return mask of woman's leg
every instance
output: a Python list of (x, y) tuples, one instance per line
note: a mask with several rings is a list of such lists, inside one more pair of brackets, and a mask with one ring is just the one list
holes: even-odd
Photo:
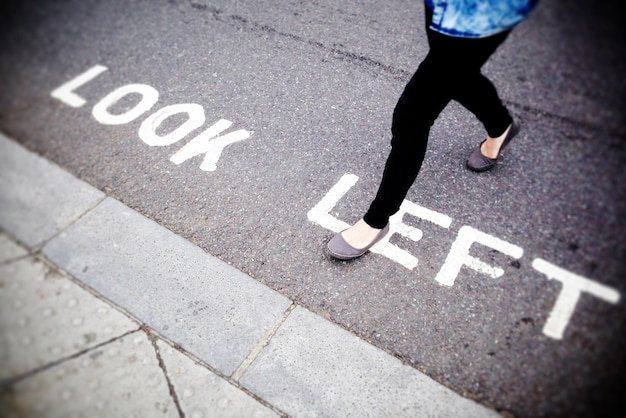
[[(494, 85), (479, 71), (482, 64), (472, 66), (476, 71), (466, 73), (465, 82), (457, 87), (454, 92), (453, 98), (476, 116), (481, 121), (487, 132), (487, 140), (481, 143), (481, 154), (492, 159), (496, 159), (509, 132), (509, 128), (512, 126), (513, 120), (500, 98)], [(479, 63), (482, 59), (487, 59), (508, 36), (511, 31), (507, 31), (482, 40), (482, 44), (479, 53), (475, 56)]]
[[(491, 133), (500, 129), (500, 125), (506, 122), (505, 129), (510, 123), (510, 117), (500, 101), (492, 84), (480, 74), (480, 69), (489, 57), (506, 38), (508, 33), (499, 34), (491, 37), (478, 39), (466, 39), (447, 36), (428, 29), (427, 31), (430, 51), (406, 87), (394, 111), (392, 126), (392, 149), (386, 163), (382, 180), (375, 198), (363, 219), (341, 234), (346, 242), (356, 248), (362, 248), (361, 244), (365, 243), (387, 224), (389, 217), (396, 213), (418, 174), (426, 151), (429, 131), (435, 120), (450, 100), (457, 99), (480, 119)], [(431, 12), (427, 10), (427, 28), (430, 24)], [(492, 118), (492, 110), (496, 116)]]
[(502, 105), (495, 88), (488, 79), (481, 74), (480, 69), (489, 57), (508, 36), (508, 32), (481, 39), (468, 39), (451, 37), (427, 29), (430, 51), (405, 89), (394, 111), (392, 126), (392, 149), (388, 158), (378, 192), (364, 218), (365, 222), (373, 228), (380, 229), (386, 225), (390, 216), (397, 212), (408, 191), (417, 177), (426, 151), (429, 131), (435, 120), (451, 99), (457, 100), (475, 114), (484, 124), (489, 134), (494, 136), (501, 135), (511, 123), (511, 118), (506, 108)]
[(387, 160), (380, 185), (376, 196), (364, 218), (365, 222), (373, 228), (381, 229), (387, 224), (390, 216), (397, 212), (409, 189), (415, 180), (419, 172), (426, 152), (429, 133), (431, 127), (437, 117), (453, 97), (447, 88), (440, 88), (445, 79), (442, 75), (442, 65), (436, 53), (431, 50), (407, 85), (394, 110), (392, 125), (391, 151)]
[(485, 76), (479, 72), (472, 77), (469, 77), (466, 85), (456, 91), (453, 98), (476, 116), (482, 124), (490, 137), (499, 137), (508, 127), (512, 123), (512, 119), (507, 109), (502, 103), (494, 86)]

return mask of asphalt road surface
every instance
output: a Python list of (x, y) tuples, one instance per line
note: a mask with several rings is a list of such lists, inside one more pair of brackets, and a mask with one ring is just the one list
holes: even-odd
[(619, 3), (564, 0), (543, 1), (529, 19), (520, 25), (484, 68), (523, 129), (492, 172), (475, 174), (464, 167), (466, 157), (485, 135), (476, 119), (459, 105), (452, 102), (433, 126), (426, 161), (388, 241), (356, 262), (333, 261), (323, 250), (333, 231), (359, 219), (374, 196), (389, 149), (391, 112), (400, 93), (427, 50), (421, 1), (327, 0), (312, 1), (136, 0), (4, 0), (0, 8), (0, 131), (314, 312), (324, 316), (466, 396), (510, 414), (531, 417), (609, 416), (626, 394), (626, 276), (626, 143), (626, 69), (625, 38)]

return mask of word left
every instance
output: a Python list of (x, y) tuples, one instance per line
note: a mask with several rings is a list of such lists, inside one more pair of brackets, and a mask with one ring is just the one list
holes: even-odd
[[(617, 290), (566, 270), (540, 258), (535, 258), (531, 265), (533, 269), (541, 273), (550, 280), (560, 281), (562, 287), (542, 331), (545, 336), (561, 341), (579, 300), (583, 295), (592, 296), (612, 304), (617, 304), (622, 296)], [(464, 224), (459, 230), (456, 240), (452, 243), (448, 255), (435, 279), (439, 283), (446, 286), (453, 286), (463, 267), (469, 268), (494, 279), (504, 276), (504, 270), (499, 267), (490, 265), (470, 254), (470, 248), (475, 243), (488, 247), (516, 259), (520, 259), (524, 253), (523, 248)], [(421, 230), (403, 223), (403, 215), (409, 214), (430, 222), (445, 229), (449, 229), (453, 220), (446, 215), (418, 205), (408, 200), (404, 200), (398, 213), (390, 218), (390, 232), (386, 237), (371, 248), (372, 252), (380, 254), (412, 271), (418, 264), (418, 258), (390, 242), (390, 238), (396, 233), (416, 242), (420, 241), (424, 235)], [(330, 213), (339, 200), (355, 185), (359, 178), (352, 174), (346, 174), (339, 181), (325, 196), (322, 200), (309, 211), (307, 216), (309, 220), (334, 232), (339, 232), (348, 227), (348, 224), (336, 218)]]
[[(185, 103), (165, 106), (148, 116), (142, 123), (138, 132), (139, 138), (149, 146), (169, 146), (179, 141), (192, 132), (204, 125), (206, 119), (203, 107), (199, 104)], [(149, 85), (141, 84), (127, 84), (116, 89), (97, 102), (92, 109), (92, 116), (99, 122), (106, 125), (120, 125), (132, 122), (150, 110), (158, 102), (159, 96), (158, 91)], [(220, 119), (197, 135), (171, 157), (170, 161), (178, 165), (198, 155), (205, 155), (199, 169), (206, 171), (216, 171), (217, 163), (225, 147), (229, 145), (250, 138), (251, 132), (242, 129), (219, 136), (231, 126), (232, 122), (224, 119)], [(86, 104), (86, 100), (77, 94), (76, 90), (88, 83), (107, 70), (105, 66), (97, 65), (60, 86), (51, 92), (51, 96), (69, 106), (79, 108)], [(166, 119), (179, 114), (187, 114), (187, 119), (181, 125), (168, 133), (161, 135), (157, 134), (157, 130)], [(122, 113), (113, 114), (109, 110), (123, 98), (133, 94), (141, 96), (139, 102), (132, 108)]]

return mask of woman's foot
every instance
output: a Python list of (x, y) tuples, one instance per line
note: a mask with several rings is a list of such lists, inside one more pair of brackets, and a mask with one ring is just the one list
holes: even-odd
[(346, 243), (355, 248), (364, 248), (374, 240), (381, 230), (382, 229), (377, 229), (370, 226), (362, 219), (355, 224), (342, 232), (341, 234)]
[(497, 159), (499, 155), (504, 141), (507, 135), (510, 131), (514, 125), (510, 125), (503, 134), (498, 137), (494, 138), (488, 136), (486, 140), (481, 143), (480, 150), (483, 155), (489, 158), (493, 159)]
[(337, 234), (332, 238), (328, 244), (328, 251), (334, 257), (343, 260), (348, 260), (360, 257), (364, 254), (374, 245), (382, 239), (389, 232), (389, 225), (382, 229), (374, 228), (370, 226), (361, 218), (356, 224)]
[(489, 137), (482, 142), (478, 148), (474, 150), (467, 161), (467, 167), (474, 171), (481, 172), (486, 171), (494, 167), (502, 151), (508, 144), (519, 132), (519, 127), (514, 121), (506, 130), (503, 134), (495, 138)]

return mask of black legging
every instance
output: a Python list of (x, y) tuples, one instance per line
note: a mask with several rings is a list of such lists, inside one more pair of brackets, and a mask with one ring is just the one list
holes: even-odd
[(407, 85), (394, 110), (392, 125), (392, 148), (385, 167), (382, 180), (376, 196), (364, 218), (367, 224), (375, 228), (382, 228), (388, 223), (389, 217), (397, 212), (409, 189), (415, 180), (422, 164), (426, 150), (430, 127), (441, 112), (451, 100), (456, 100), (475, 115), (483, 124), (489, 136), (496, 137), (502, 135), (513, 120), (501, 101), (494, 86), (481, 72), (481, 67), (507, 37), (510, 31), (503, 32), (486, 38), (463, 38), (448, 36), (434, 31), (429, 28), (432, 17), (432, 11), (426, 7), (426, 22), (427, 34), (430, 50)]

